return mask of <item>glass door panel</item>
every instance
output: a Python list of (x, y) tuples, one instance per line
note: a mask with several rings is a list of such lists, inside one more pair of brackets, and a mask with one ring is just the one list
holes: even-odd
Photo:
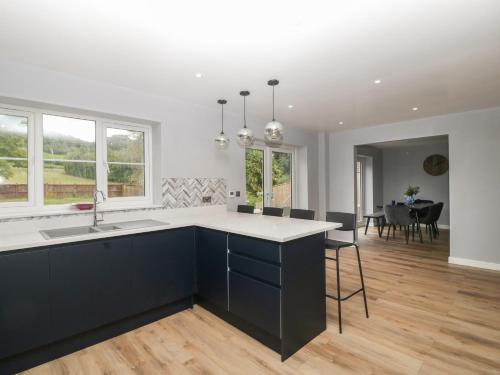
[(272, 161), (272, 189), (270, 206), (277, 207), (286, 209), (290, 209), (292, 206), (292, 153), (277, 151), (271, 151)]
[(258, 209), (262, 210), (264, 203), (263, 199), (264, 197), (264, 149), (247, 148), (245, 153), (246, 161), (246, 200), (247, 204), (254, 206)]

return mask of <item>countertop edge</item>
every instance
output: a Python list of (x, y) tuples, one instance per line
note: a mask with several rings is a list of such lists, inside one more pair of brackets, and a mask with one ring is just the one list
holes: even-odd
[(325, 223), (324, 227), (308, 230), (294, 235), (283, 237), (275, 237), (259, 234), (251, 233), (240, 230), (229, 229), (225, 227), (198, 222), (195, 220), (181, 223), (173, 223), (166, 225), (162, 225), (151, 227), (95, 233), (85, 235), (71, 236), (48, 240), (44, 239), (38, 231), (35, 232), (40, 236), (40, 241), (12, 245), (0, 246), (0, 253), (7, 253), (13, 251), (27, 250), (52, 246), (82, 242), (130, 235), (146, 233), (189, 227), (198, 227), (216, 230), (229, 233), (251, 237), (274, 242), (283, 243), (316, 234), (332, 230), (341, 226), (339, 223)]

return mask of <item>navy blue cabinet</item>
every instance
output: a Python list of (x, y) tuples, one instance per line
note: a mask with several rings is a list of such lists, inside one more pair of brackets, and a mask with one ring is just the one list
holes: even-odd
[(133, 296), (129, 300), (135, 312), (141, 312), (194, 295), (195, 289), (195, 251), (194, 228), (183, 228), (144, 234), (133, 237), (133, 262), (134, 266), (133, 283)]
[(54, 247), (50, 249), (50, 285), (52, 310), (53, 338), (58, 339), (63, 338), (92, 329), (128, 316), (131, 312), (130, 300), (131, 296), (133, 265), (131, 239), (127, 237), (122, 237)]
[(197, 276), (198, 296), (214, 305), (227, 310), (227, 293), (228, 289), (227, 282), (227, 233), (201, 228), (197, 230), (197, 251), (196, 255), (197, 259)]
[(0, 255), (0, 359), (46, 344), (49, 340), (50, 320), (49, 289), (49, 261), (47, 249), (38, 249), (31, 251), (26, 251)]

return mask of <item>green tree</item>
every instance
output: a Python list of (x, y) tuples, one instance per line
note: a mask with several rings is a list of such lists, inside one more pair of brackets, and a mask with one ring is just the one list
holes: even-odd
[[(27, 157), (27, 138), (24, 136), (16, 133), (6, 132), (0, 132), (0, 157), (25, 158)], [(24, 166), (25, 162), (23, 161), (14, 161), (0, 160), (0, 176), (7, 179), (13, 176), (13, 172), (12, 167), (20, 167)]]

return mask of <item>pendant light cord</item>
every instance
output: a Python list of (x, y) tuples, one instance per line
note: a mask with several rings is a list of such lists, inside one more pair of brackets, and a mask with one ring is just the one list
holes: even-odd
[(244, 100), (244, 128), (248, 127), (246, 125), (246, 96), (243, 96)]
[(272, 99), (273, 106), (272, 104), (273, 110), (273, 120), (271, 121), (275, 121), (275, 107), (274, 109), (275, 105), (275, 95), (274, 91), (275, 87), (274, 85), (272, 86), (273, 90), (273, 101)]
[(222, 119), (221, 124), (221, 134), (224, 134), (224, 112), (223, 114), (224, 108), (223, 110), (224, 105), (222, 103), (221, 106), (222, 110), (221, 112), (222, 116), (221, 121)]

